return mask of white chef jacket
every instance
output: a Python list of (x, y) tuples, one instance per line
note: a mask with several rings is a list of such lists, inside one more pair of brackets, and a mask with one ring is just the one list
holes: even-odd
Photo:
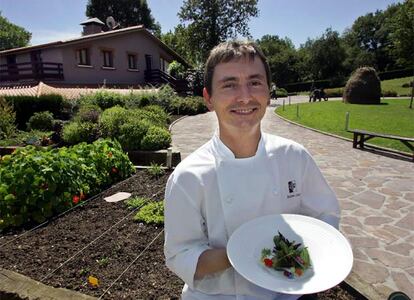
[(185, 282), (182, 295), (182, 299), (298, 299), (298, 295), (279, 294), (259, 287), (246, 280), (232, 268), (205, 277), (199, 280), (193, 279), (200, 254), (209, 248), (225, 248), (230, 236), (239, 226), (248, 221), (264, 215), (285, 213), (306, 215), (320, 219), (338, 228), (339, 218), (339, 205), (335, 195), (326, 182), (311, 156), (303, 146), (290, 140), (262, 133), (255, 156), (247, 158), (237, 159), (229, 148), (224, 145), (216, 132), (213, 138), (181, 162), (168, 179), (165, 195), (165, 239), (164, 250), (167, 266)]

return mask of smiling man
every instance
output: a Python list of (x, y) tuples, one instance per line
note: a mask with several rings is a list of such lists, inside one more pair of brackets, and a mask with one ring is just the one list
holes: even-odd
[(339, 207), (338, 202), (309, 153), (301, 145), (283, 138), (263, 133), (261, 129), (261, 123), (269, 103), (270, 70), (265, 57), (255, 43), (233, 41), (220, 44), (212, 50), (206, 64), (203, 94), (207, 107), (217, 115), (219, 127), (212, 139), (189, 156), (179, 164), (168, 180), (165, 197), (165, 244), (164, 248), (167, 266), (185, 282), (181, 299), (296, 299), (300, 296), (280, 294), (261, 288), (246, 280), (233, 269), (227, 257), (226, 246), (230, 236), (239, 226), (251, 220), (264, 215), (288, 213), (306, 215), (320, 219), (336, 227), (339, 222)]

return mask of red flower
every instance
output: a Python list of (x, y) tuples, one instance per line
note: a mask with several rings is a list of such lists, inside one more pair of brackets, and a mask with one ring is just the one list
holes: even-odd
[(74, 195), (73, 198), (73, 202), (75, 205), (78, 204), (79, 200), (80, 202), (80, 197), (76, 195)]
[(111, 171), (113, 171), (111, 172), (115, 174), (118, 173), (118, 169), (116, 167), (112, 167)]
[(110, 152), (107, 154), (108, 158), (111, 158), (113, 156), (112, 152)]
[(274, 266), (273, 265), (273, 263), (271, 259), (267, 258), (263, 260), (265, 261), (264, 262), (265, 266), (270, 267)]

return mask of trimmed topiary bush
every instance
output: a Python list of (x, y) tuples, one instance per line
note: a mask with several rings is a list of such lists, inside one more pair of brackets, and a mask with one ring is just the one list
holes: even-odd
[(148, 130), (151, 125), (151, 123), (146, 120), (138, 119), (130, 120), (126, 123), (120, 126), (120, 135), (118, 139), (122, 146), (126, 150), (137, 150), (141, 149), (141, 142), (143, 138), (146, 134)]
[(119, 106), (116, 106), (111, 108), (107, 109), (101, 114), (99, 122), (103, 133), (104, 137), (109, 137), (114, 138), (118, 137), (120, 133), (119, 130), (120, 126), (125, 123), (128, 115), (128, 111), (126, 109)]
[(345, 86), (343, 96), (343, 100), (348, 103), (357, 104), (380, 104), (381, 94), (381, 83), (377, 73), (374, 68), (370, 67), (361, 67), (356, 70), (351, 76)]
[(51, 112), (47, 111), (42, 111), (44, 112), (37, 112), (32, 115), (29, 119), (28, 123), (27, 124), (27, 128), (30, 130), (34, 130), (49, 131), (53, 130), (54, 120), (53, 115)]
[(141, 142), (141, 149), (146, 150), (158, 150), (168, 148), (171, 142), (171, 136), (170, 132), (166, 129), (160, 127), (154, 126), (150, 126), (146, 134), (143, 138)]
[(100, 115), (101, 115), (102, 111), (99, 106), (91, 104), (85, 104), (80, 107), (75, 117), (75, 119), (81, 122), (85, 122), (98, 123)]

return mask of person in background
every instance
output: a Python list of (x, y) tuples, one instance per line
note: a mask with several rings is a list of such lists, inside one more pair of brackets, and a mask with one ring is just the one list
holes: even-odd
[(208, 109), (216, 113), (219, 126), (211, 140), (199, 148), (180, 163), (171, 175), (167, 183), (165, 195), (165, 241), (164, 250), (167, 267), (180, 277), (185, 283), (182, 293), (182, 299), (297, 299), (300, 295), (279, 294), (262, 288), (246, 280), (233, 269), (227, 257), (226, 246), (230, 236), (241, 225), (251, 220), (265, 215), (286, 213), (307, 215), (324, 221), (338, 228), (340, 212), (336, 196), (328, 185), (308, 151), (301, 145), (290, 140), (262, 132), (261, 123), (269, 103), (270, 70), (266, 59), (257, 45), (252, 42), (231, 41), (220, 44), (211, 51), (205, 67), (203, 96)]

